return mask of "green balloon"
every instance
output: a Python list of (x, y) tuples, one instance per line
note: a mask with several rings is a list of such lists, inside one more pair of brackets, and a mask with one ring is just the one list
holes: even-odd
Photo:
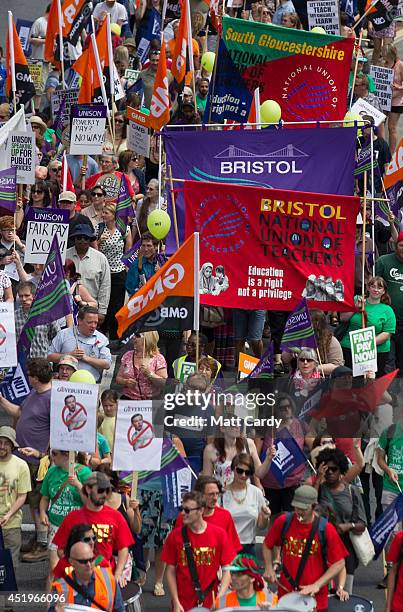
[(211, 74), (213, 72), (215, 60), (215, 53), (208, 51), (202, 55), (201, 61), (201, 65), (207, 72)]
[(319, 26), (315, 26), (315, 27), (311, 29), (312, 34), (313, 33), (322, 34), (327, 34), (325, 29), (323, 27)]
[(147, 225), (148, 229), (153, 236), (159, 240), (165, 238), (169, 231), (171, 226), (171, 220), (167, 212), (160, 209), (156, 209), (150, 213), (147, 219)]
[(94, 377), (91, 372), (90, 372), (86, 370), (82, 369), (74, 372), (71, 376), (69, 380), (69, 381), (74, 382), (78, 382), (92, 384), (96, 384), (96, 381)]
[(277, 123), (280, 121), (282, 112), (280, 105), (276, 101), (272, 100), (267, 100), (261, 104), (260, 109), (260, 119), (263, 126), (261, 127), (267, 127), (268, 124)]

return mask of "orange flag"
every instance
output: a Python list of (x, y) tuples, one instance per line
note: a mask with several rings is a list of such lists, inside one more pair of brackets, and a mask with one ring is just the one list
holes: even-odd
[(170, 105), (169, 86), (167, 73), (166, 54), (164, 41), (162, 38), (160, 57), (155, 80), (150, 109), (150, 124), (156, 131), (160, 129), (170, 121)]
[[(142, 288), (138, 290), (116, 314), (116, 318), (118, 322), (118, 332), (119, 338), (130, 327), (136, 324), (136, 329), (153, 329), (151, 321), (155, 323), (157, 311), (163, 317), (168, 318), (172, 315), (162, 313), (161, 307), (165, 305), (167, 311), (175, 309), (168, 307), (174, 305), (173, 298), (181, 296), (180, 304), (186, 306), (187, 316), (180, 321), (181, 329), (196, 328), (195, 322), (198, 316), (199, 304), (198, 283), (195, 290), (195, 285), (198, 281), (195, 271), (199, 270), (198, 263), (199, 258), (198, 251), (199, 246), (197, 234), (192, 234), (170, 258), (147, 282)], [(194, 298), (190, 300), (185, 298)], [(187, 317), (191, 317), (190, 321)]]
[(59, 30), (59, 24), (58, 9), (57, 0), (52, 0), (49, 13), (47, 27), (45, 42), (44, 52), (44, 56), (45, 60), (54, 63), (54, 57), (55, 39), (58, 34)]
[(247, 124), (245, 125), (245, 129), (260, 129), (262, 126), (252, 125), (255, 124), (260, 123), (260, 93), (259, 88), (254, 89), (254, 93), (248, 117)]
[(181, 15), (172, 60), (171, 72), (177, 82), (181, 83), (185, 77), (186, 69), (186, 54), (188, 35), (188, 15), (187, 17), (188, 4), (187, 0), (183, 0), (181, 4)]
[[(82, 81), (79, 94), (78, 103), (91, 103), (96, 95), (96, 90), (100, 89), (100, 83), (97, 70), (95, 57), (92, 44), (92, 39), (90, 39), (88, 47), (80, 57), (76, 61), (73, 66), (73, 70), (82, 76)], [(97, 34), (96, 39), (101, 67), (103, 71), (108, 64), (107, 37), (107, 24), (105, 19)]]
[(12, 22), (12, 41), (14, 54), (12, 66), (11, 49), (10, 30), (7, 31), (6, 44), (6, 69), (7, 73), (6, 84), (6, 92), (11, 103), (12, 97), (12, 73), (15, 73), (16, 89), (16, 101), (17, 105), (26, 103), (36, 94), (35, 87), (29, 72), (28, 63), (23, 51), (20, 40), (17, 33), (13, 19)]

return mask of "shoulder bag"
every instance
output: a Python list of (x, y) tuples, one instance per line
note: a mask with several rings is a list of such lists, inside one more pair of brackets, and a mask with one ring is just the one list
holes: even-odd
[(216, 581), (216, 577), (212, 581), (204, 591), (202, 591), (198, 575), (192, 547), (189, 539), (186, 526), (183, 526), (181, 531), (184, 544), (185, 552), (192, 581), (193, 586), (196, 593), (198, 606), (202, 605), (205, 599), (209, 593), (212, 589)]

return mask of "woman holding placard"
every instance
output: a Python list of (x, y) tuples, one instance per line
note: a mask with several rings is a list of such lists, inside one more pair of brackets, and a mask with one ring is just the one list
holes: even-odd
[(400, 116), (403, 112), (403, 62), (398, 56), (397, 48), (393, 45), (389, 45), (385, 57), (385, 67), (392, 68), (394, 72), (392, 87), (392, 102), (391, 111), (388, 116), (389, 146), (391, 155), (395, 152), (397, 144), (397, 129)]
[[(349, 322), (349, 326), (341, 341), (346, 367), (352, 367), (352, 358), (349, 332), (366, 327), (374, 326), (376, 335), (375, 339), (377, 347), (377, 376), (383, 376), (390, 351), (390, 341), (391, 335), (395, 333), (396, 327), (396, 318), (393, 310), (390, 305), (391, 301), (390, 297), (387, 291), (386, 283), (382, 277), (376, 276), (368, 279), (366, 297), (363, 304), (361, 297), (356, 297), (355, 300), (357, 308), (356, 312), (341, 313), (340, 317), (342, 322)], [(364, 306), (363, 314), (361, 310)]]

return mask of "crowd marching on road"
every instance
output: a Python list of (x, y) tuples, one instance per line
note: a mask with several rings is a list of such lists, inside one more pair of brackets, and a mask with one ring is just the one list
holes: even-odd
[[(399, 122), (403, 109), (403, 61), (399, 56), (400, 5), (397, 0), (55, 0), (34, 0), (36, 20), (28, 21), (21, 6), (0, 6), (0, 22), (8, 27), (0, 52), (0, 603), (4, 610), (47, 609), (53, 612), (96, 609), (111, 612), (271, 609), (281, 612), (403, 612), (403, 139), (399, 142)], [(42, 563), (43, 579), (30, 594), (22, 588), (21, 571), (28, 577)], [(362, 588), (362, 567), (376, 578), (370, 588)]]

